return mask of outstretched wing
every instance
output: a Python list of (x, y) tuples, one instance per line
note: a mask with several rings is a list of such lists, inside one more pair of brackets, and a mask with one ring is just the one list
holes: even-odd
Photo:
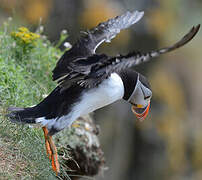
[(91, 72), (90, 72), (85, 76), (83, 80), (79, 81), (80, 84), (86, 87), (92, 87), (97, 85), (110, 75), (113, 72), (120, 72), (120, 71), (140, 64), (148, 61), (154, 57), (158, 57), (162, 54), (172, 51), (183, 46), (189, 42), (197, 33), (199, 31), (200, 25), (196, 25), (198, 26), (192, 28), (182, 39), (173, 45), (168, 47), (153, 51), (147, 53), (135, 52), (129, 54), (125, 56), (119, 56), (111, 58), (106, 61), (103, 61), (102, 65), (99, 66), (97, 65), (92, 68), (91, 67)]
[(183, 46), (192, 40), (199, 30), (200, 29), (200, 25), (195, 26), (197, 27), (193, 26), (187, 34), (182, 37), (184, 38), (181, 39), (176, 43), (171, 46), (166, 47), (158, 50), (151, 51), (146, 53), (136, 52), (131, 53), (126, 56), (120, 56), (120, 58), (116, 57), (121, 60), (120, 61), (118, 64), (114, 65), (111, 66), (112, 71), (122, 69), (129, 68), (133, 66), (136, 66), (140, 64), (148, 61), (155, 57), (157, 57), (165, 53), (170, 52), (179, 48)]
[(79, 60), (77, 59), (85, 58), (94, 54), (97, 47), (103, 42), (110, 42), (112, 38), (113, 38), (123, 29), (125, 29), (129, 27), (137, 22), (143, 17), (144, 13), (145, 12), (141, 12), (135, 11), (133, 12), (127, 12), (124, 14), (108, 20), (108, 21), (99, 24), (98, 26), (91, 30), (86, 32), (86, 34), (77, 41), (69, 51), (65, 52), (65, 53), (59, 60), (54, 70), (53, 71), (53, 80), (61, 79), (62, 78), (70, 73), (72, 68), (71, 69), (70, 63), (72, 64), (73, 62)]

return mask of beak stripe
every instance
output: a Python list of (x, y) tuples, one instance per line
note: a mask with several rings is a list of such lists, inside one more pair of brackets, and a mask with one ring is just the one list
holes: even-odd
[(132, 111), (136, 116), (138, 119), (138, 120), (142, 121), (145, 120), (146, 116), (147, 117), (150, 107), (150, 101), (147, 106), (147, 107), (144, 112), (140, 114), (135, 111), (135, 107), (136, 108), (138, 107), (132, 106)]

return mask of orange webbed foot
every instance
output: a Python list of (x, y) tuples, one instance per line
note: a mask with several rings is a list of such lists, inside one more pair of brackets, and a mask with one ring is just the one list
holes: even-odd
[(58, 159), (57, 153), (57, 149), (52, 139), (52, 136), (48, 135), (48, 131), (46, 127), (42, 127), (44, 133), (45, 141), (46, 151), (47, 155), (51, 161), (53, 171), (56, 173), (57, 176), (60, 171)]

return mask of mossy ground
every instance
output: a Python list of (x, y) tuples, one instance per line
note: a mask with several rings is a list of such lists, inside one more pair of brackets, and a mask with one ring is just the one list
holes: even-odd
[(0, 179), (53, 179), (57, 179), (51, 168), (51, 164), (46, 156), (42, 128), (31, 128), (27, 125), (22, 125), (10, 123), (8, 119), (5, 117), (6, 111), (9, 106), (24, 107), (33, 105), (39, 103), (45, 95), (51, 92), (51, 91), (56, 85), (51, 79), (51, 72), (55, 65), (57, 60), (62, 53), (59, 49), (48, 41), (46, 37), (42, 35), (36, 40), (34, 45), (27, 48), (17, 43), (15, 39), (11, 37), (10, 33), (16, 30), (9, 30), (10, 25), (6, 22), (0, 31), (0, 160)]

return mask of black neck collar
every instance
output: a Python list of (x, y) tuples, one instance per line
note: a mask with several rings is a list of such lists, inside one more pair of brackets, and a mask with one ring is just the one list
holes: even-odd
[(125, 70), (124, 70), (118, 73), (120, 76), (123, 82), (124, 88), (124, 94), (123, 99), (127, 101), (129, 99), (133, 92), (135, 88), (137, 82), (138, 74), (136, 71), (129, 69)]

